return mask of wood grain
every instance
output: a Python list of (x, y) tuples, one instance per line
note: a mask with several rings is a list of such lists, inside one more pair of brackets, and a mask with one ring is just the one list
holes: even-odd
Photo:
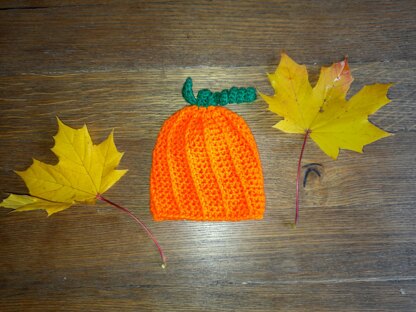
[[(56, 115), (73, 128), (87, 123), (94, 142), (100, 142), (114, 127), (116, 144), (125, 154), (120, 166), (130, 172), (108, 192), (108, 197), (132, 210), (149, 225), (164, 247), (169, 262), (167, 270), (161, 270), (157, 251), (149, 239), (124, 215), (105, 205), (75, 207), (47, 219), (42, 212), (11, 214), (5, 209), (0, 209), (0, 311), (413, 311), (416, 304), (416, 221), (415, 212), (416, 104), (415, 7), (412, 1), (222, 1), (94, 1), (6, 1), (0, 2), (0, 192), (3, 199), (9, 192), (26, 193), (23, 182), (12, 172), (30, 166), (32, 157), (52, 163), (57, 161), (50, 151), (56, 131)], [(267, 205), (264, 220), (233, 223), (153, 222), (149, 210), (149, 181), (152, 149), (163, 121), (185, 104), (179, 92), (186, 77), (193, 76), (195, 89), (253, 85), (261, 92), (272, 93), (265, 73), (275, 70), (282, 48), (298, 61), (307, 64), (313, 82), (317, 80), (319, 67), (340, 59), (347, 53), (355, 79), (350, 94), (357, 92), (366, 83), (395, 82), (388, 95), (394, 101), (371, 117), (372, 122), (395, 135), (366, 146), (363, 155), (343, 150), (337, 162), (327, 158), (313, 142), (308, 142), (303, 162), (319, 162), (324, 165), (321, 179), (312, 176), (302, 193), (300, 226), (291, 230), (294, 211), (296, 164), (302, 137), (282, 133), (270, 127), (280, 119), (267, 110), (267, 106), (261, 99), (250, 105), (229, 106), (247, 121), (257, 141), (264, 171)]]

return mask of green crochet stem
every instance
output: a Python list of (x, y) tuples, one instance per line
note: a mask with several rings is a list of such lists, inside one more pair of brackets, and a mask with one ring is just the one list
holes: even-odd
[(183, 86), (182, 93), (183, 97), (188, 103), (192, 105), (196, 105), (200, 107), (217, 106), (224, 106), (228, 104), (236, 103), (238, 104), (243, 103), (247, 103), (255, 101), (257, 97), (255, 88), (251, 87), (245, 88), (241, 88), (233, 87), (230, 89), (225, 89), (220, 92), (213, 92), (208, 89), (201, 89), (198, 93), (197, 97), (195, 97), (192, 87), (193, 85), (192, 78), (188, 77), (185, 82)]

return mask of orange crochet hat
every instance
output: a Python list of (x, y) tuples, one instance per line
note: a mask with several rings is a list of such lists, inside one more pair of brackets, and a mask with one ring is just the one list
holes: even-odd
[(191, 104), (178, 111), (165, 121), (160, 132), (154, 149), (150, 183), (151, 209), (154, 219), (158, 221), (165, 220), (234, 221), (252, 219), (262, 219), (265, 207), (265, 200), (262, 169), (256, 143), (248, 126), (241, 117), (223, 106), (233, 102), (240, 103), (256, 100), (255, 88), (233, 88), (214, 93), (206, 89), (200, 90), (196, 99), (192, 90), (192, 81), (189, 77), (183, 86), (183, 96)]

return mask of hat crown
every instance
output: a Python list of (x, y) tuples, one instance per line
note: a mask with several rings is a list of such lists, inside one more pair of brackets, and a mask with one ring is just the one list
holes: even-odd
[(264, 213), (265, 201), (263, 178), (260, 160), (255, 140), (248, 126), (242, 118), (230, 110), (220, 106), (201, 107), (195, 106), (187, 106), (174, 114), (164, 123), (158, 137), (153, 153), (153, 161), (151, 173), (151, 210), (155, 220), (177, 220), (181, 219), (207, 221), (234, 221), (252, 219), (261, 219)]

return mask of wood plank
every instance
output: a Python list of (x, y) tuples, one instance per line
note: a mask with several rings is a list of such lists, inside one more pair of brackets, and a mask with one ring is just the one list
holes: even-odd
[[(274, 71), (278, 63), (267, 66), (257, 66), (230, 68), (212, 67), (202, 67), (159, 69), (145, 69), (126, 71), (59, 74), (29, 74), (0, 77), (0, 102), (3, 112), (0, 121), (0, 129), (4, 135), (12, 136), (17, 127), (26, 135), (30, 135), (31, 130), (30, 126), (40, 127), (39, 130), (46, 131), (55, 124), (55, 114), (69, 121), (77, 122), (78, 126), (85, 122), (101, 128), (119, 127), (120, 131), (134, 133), (141, 136), (146, 133), (155, 138), (163, 121), (186, 104), (181, 95), (181, 89), (184, 81), (190, 75), (194, 81), (194, 90), (205, 88), (219, 90), (233, 86), (254, 86), (261, 92), (269, 94), (273, 92), (267, 79), (266, 73)], [(416, 62), (356, 63), (350, 60), (350, 65), (355, 79), (348, 96), (354, 94), (366, 84), (395, 82), (389, 93), (389, 97), (394, 101), (371, 117), (372, 121), (386, 130), (394, 133), (400, 131), (416, 131), (414, 103), (416, 99), (415, 87), (416, 83), (413, 78), (416, 74)], [(260, 99), (254, 104), (229, 106), (245, 118), (255, 134), (268, 136), (276, 134), (276, 130), (269, 128), (280, 118), (267, 110), (267, 105)], [(24, 127), (25, 121), (22, 125), (6, 121), (21, 119), (25, 116), (32, 116), (31, 125)], [(312, 83), (316, 82), (319, 71), (319, 66), (308, 66)], [(129, 126), (121, 127), (115, 121), (122, 119)]]
[(0, 4), (0, 27), (2, 34), (0, 45), (1, 73), (41, 73), (120, 69), (125, 70), (138, 69), (144, 67), (159, 68), (202, 65), (209, 66), (260, 66), (277, 62), (277, 52), (284, 49), (301, 62), (322, 64), (337, 60), (347, 54), (353, 61), (362, 62), (405, 60), (410, 61), (415, 59), (415, 43), (416, 27), (414, 21), (416, 8), (412, 1), (373, 0), (369, 1), (352, 0), (335, 2), (250, 0), (235, 2), (191, 1), (64, 1), (57, 3), (53, 1), (10, 1)]
[(278, 284), (274, 285), (250, 283), (242, 285), (229, 283), (225, 285), (220, 284), (195, 287), (190, 288), (185, 285), (178, 285), (174, 287), (155, 287), (150, 285), (134, 284), (121, 284), (117, 286), (105, 282), (97, 285), (72, 287), (66, 285), (67, 280), (53, 283), (59, 287), (32, 288), (19, 290), (27, 295), (23, 302), (19, 292), (10, 294), (4, 301), (4, 309), (11, 311), (16, 308), (25, 311), (76, 311), (80, 310), (97, 311), (204, 311), (306, 311), (320, 311), (324, 312), (341, 311), (397, 311), (397, 307), (402, 307), (399, 311), (412, 312), (415, 304), (416, 287), (414, 282), (404, 281), (351, 281), (346, 283)]

